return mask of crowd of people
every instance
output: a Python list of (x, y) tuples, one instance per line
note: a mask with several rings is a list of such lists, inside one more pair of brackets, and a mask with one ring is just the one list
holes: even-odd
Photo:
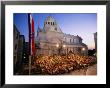
[(51, 56), (47, 55), (43, 56), (45, 55), (37, 56), (36, 58), (35, 65), (38, 70), (39, 68), (39, 72), (40, 70), (42, 74), (48, 74), (55, 75), (60, 74), (67, 73), (71, 71), (73, 71), (77, 69), (81, 69), (89, 66), (95, 63), (96, 63), (96, 57), (84, 56), (73, 54), (70, 54), (66, 55), (53, 55)]

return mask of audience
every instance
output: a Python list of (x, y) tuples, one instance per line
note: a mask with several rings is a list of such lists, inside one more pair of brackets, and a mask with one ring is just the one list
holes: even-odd
[(39, 66), (39, 69), (42, 69), (40, 70), (42, 74), (49, 74), (54, 75), (61, 74), (76, 70), (77, 69), (81, 69), (85, 67), (89, 66), (95, 63), (96, 63), (96, 58), (94, 57), (84, 56), (73, 54), (70, 54), (66, 55), (52, 55), (54, 56), (47, 55), (43, 56), (45, 55), (41, 55), (36, 57), (36, 61), (35, 65), (37, 70)]

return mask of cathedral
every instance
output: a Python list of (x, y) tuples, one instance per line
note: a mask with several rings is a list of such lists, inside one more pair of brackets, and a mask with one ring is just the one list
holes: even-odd
[(52, 16), (48, 16), (45, 20), (44, 22), (44, 26), (43, 29), (39, 28), (38, 29), (36, 39), (36, 54), (50, 55), (59, 54), (66, 54), (71, 53), (83, 55), (88, 55), (88, 49), (87, 45), (82, 42), (82, 38), (79, 36), (78, 35), (76, 36), (64, 33), (63, 33), (61, 29), (58, 25), (56, 21)]

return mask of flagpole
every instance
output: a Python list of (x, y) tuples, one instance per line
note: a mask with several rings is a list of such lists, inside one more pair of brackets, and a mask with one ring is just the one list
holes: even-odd
[(29, 55), (29, 75), (31, 75), (31, 55)]
[(29, 32), (29, 63), (28, 61), (29, 67), (29, 76), (31, 73), (31, 47), (30, 49), (31, 45), (30, 42), (31, 44), (31, 36), (30, 32), (31, 34), (31, 30), (30, 17), (30, 13), (28, 13), (28, 20)]
[(34, 59), (35, 49), (35, 36), (34, 32), (35, 34), (34, 27), (34, 21), (31, 15), (32, 14), (28, 14), (28, 18), (29, 32), (29, 76), (31, 74), (32, 64), (32, 60)]

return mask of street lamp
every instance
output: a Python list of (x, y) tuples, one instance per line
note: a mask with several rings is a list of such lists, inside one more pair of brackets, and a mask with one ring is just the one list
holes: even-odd
[(85, 48), (82, 48), (82, 51), (85, 51)]
[(67, 45), (63, 45), (63, 48), (67, 47), (65, 46)]
[(56, 46), (58, 49), (59, 45), (59, 44), (57, 44)]
[[(57, 44), (56, 47), (59, 48), (59, 44)], [(58, 55), (58, 51), (57, 49), (57, 53)]]
[[(85, 51), (85, 48), (82, 48), (83, 53)], [(84, 53), (83, 54), (84, 54)]]

